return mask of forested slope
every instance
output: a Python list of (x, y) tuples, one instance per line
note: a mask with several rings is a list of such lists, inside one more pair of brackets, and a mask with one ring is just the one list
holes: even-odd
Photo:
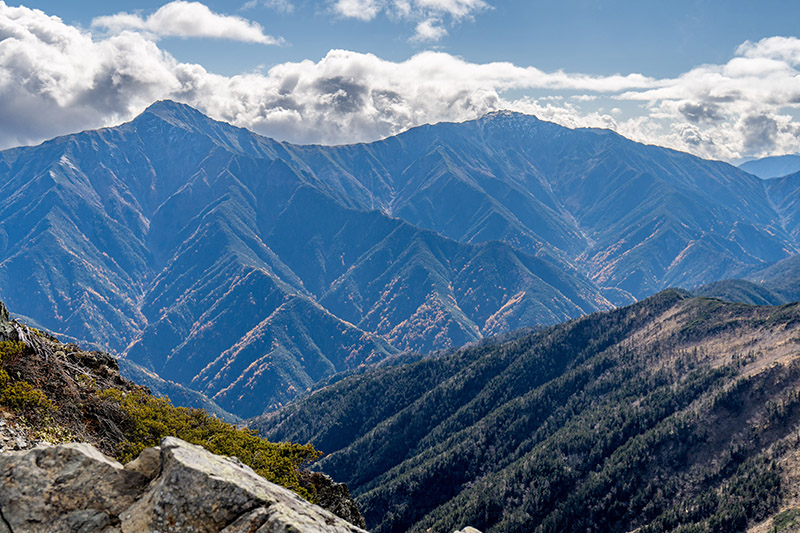
[(467, 348), (445, 356), (349, 377), (287, 408), (252, 421), (271, 438), (310, 442), (327, 454), (317, 467), (349, 484), (373, 531), (450, 531), (469, 524), (485, 531), (670, 531), (684, 527), (689, 531), (738, 531), (796, 505), (790, 489), (797, 479), (800, 365), (800, 306), (762, 307), (728, 303), (669, 290), (632, 306), (585, 317), (504, 343)]

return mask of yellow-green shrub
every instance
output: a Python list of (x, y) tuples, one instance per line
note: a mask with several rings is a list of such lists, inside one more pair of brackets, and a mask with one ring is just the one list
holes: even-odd
[[(5, 369), (0, 368), (0, 404), (9, 408), (23, 415), (37, 417), (45, 414), (53, 409), (53, 404), (42, 391), (35, 388), (28, 382), (21, 380), (13, 380)], [(2, 341), (0, 345), (0, 365), (6, 366), (10, 362), (24, 353), (27, 348), (23, 343), (16, 341)]]
[[(292, 490), (311, 501), (315, 501), (314, 489), (301, 486), (299, 468), (304, 462), (316, 460), (321, 454), (310, 445), (277, 444), (261, 439), (251, 430), (236, 428), (200, 410), (174, 407), (168, 399), (152, 396), (143, 389), (119, 388), (97, 389), (101, 386), (94, 375), (73, 372), (71, 377), (63, 378), (64, 372), (54, 372), (37, 359), (24, 359), (32, 351), (23, 342), (0, 342), (0, 404), (13, 410), (24, 417), (39, 438), (54, 442), (72, 438), (73, 432), (80, 437), (93, 436), (106, 453), (112, 452), (123, 463), (138, 456), (144, 448), (158, 445), (164, 436), (174, 436), (203, 447), (215, 454), (236, 457), (265, 478)], [(51, 398), (30, 383), (43, 383), (42, 389), (51, 394)], [(48, 365), (56, 366), (63, 363), (52, 358)], [(56, 411), (53, 402), (60, 406)]]
[(23, 343), (19, 341), (2, 341), (0, 344), (0, 364), (6, 364), (22, 354), (28, 350), (27, 346)]
[(291, 489), (312, 502), (316, 495), (300, 485), (299, 468), (303, 463), (317, 459), (321, 454), (310, 445), (301, 445), (286, 443), (272, 443), (258, 437), (253, 430), (239, 429), (214, 417), (199, 409), (191, 409), (173, 406), (168, 399), (155, 397), (141, 390), (125, 393), (114, 388), (98, 393), (101, 398), (115, 404), (124, 412), (126, 419), (121, 428), (127, 439), (119, 448), (117, 456), (120, 461), (125, 462), (134, 458), (146, 447), (157, 446), (164, 436), (174, 436), (194, 444), (199, 445), (216, 454), (236, 457), (266, 479)]
[[(23, 381), (8, 383), (0, 389), (0, 404), (23, 413), (30, 413), (35, 412), (40, 413), (48, 411), (52, 409), (52, 404), (43, 392), (33, 387), (28, 383)], [(3, 370), (2, 373), (8, 375)], [(0, 382), (2, 382), (2, 377), (0, 377)]]

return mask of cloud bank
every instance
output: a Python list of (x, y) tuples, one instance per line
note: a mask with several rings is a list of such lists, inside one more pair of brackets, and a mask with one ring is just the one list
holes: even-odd
[[(264, 73), (223, 76), (208, 72), (200, 65), (180, 62), (160, 48), (151, 31), (130, 26), (100, 35), (69, 25), (38, 10), (9, 6), (0, 0), (0, 147), (35, 143), (56, 135), (118, 123), (132, 118), (155, 100), (170, 98), (192, 105), (211, 116), (285, 141), (333, 144), (375, 140), (424, 123), (468, 120), (497, 109), (512, 109), (569, 126), (608, 127), (638, 141), (664, 145), (708, 157), (725, 159), (800, 151), (800, 38), (776, 37), (742, 44), (725, 65), (701, 65), (673, 79), (656, 79), (637, 74), (605, 76), (547, 71), (500, 62), (477, 64), (440, 52), (425, 51), (401, 62), (386, 61), (374, 55), (334, 49), (319, 61), (283, 63)], [(459, 1), (423, 0), (431, 5), (459, 6)], [(524, 97), (525, 91), (547, 92), (548, 97)]]

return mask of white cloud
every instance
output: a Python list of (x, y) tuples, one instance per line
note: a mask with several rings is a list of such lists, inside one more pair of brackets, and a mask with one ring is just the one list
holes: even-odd
[(137, 14), (123, 13), (95, 18), (92, 22), (92, 28), (105, 29), (115, 35), (127, 30), (147, 32), (158, 37), (209, 38), (225, 39), (271, 45), (282, 44), (282, 39), (265, 34), (262, 27), (258, 24), (238, 16), (216, 14), (202, 3), (176, 0), (163, 6), (152, 14), (145, 18)]
[(380, 0), (336, 0), (333, 6), (334, 11), (341, 16), (348, 18), (355, 18), (364, 21), (369, 21), (375, 18), (381, 11), (384, 7), (384, 2)]
[(459, 22), (463, 19), (469, 18), (490, 7), (484, 0), (332, 0), (333, 11), (340, 16), (347, 18), (354, 18), (365, 21), (374, 20), (382, 11), (393, 18), (416, 23), (415, 33), (409, 40), (417, 42), (428, 42), (441, 40), (448, 33), (444, 25), (444, 18), (448, 18), (454, 23)]
[(441, 22), (436, 19), (426, 19), (417, 24), (415, 34), (412, 38), (412, 40), (420, 42), (431, 41), (437, 41), (447, 35), (447, 30), (441, 26)]
[[(403, 62), (386, 61), (374, 55), (332, 49), (322, 60), (278, 64), (267, 71), (231, 76), (216, 75), (195, 64), (183, 63), (162, 50), (148, 32), (130, 31), (98, 36), (33, 9), (9, 6), (0, 0), (0, 147), (41, 141), (57, 135), (129, 120), (155, 100), (169, 98), (188, 103), (212, 116), (274, 137), (295, 142), (343, 143), (374, 140), (423, 123), (469, 120), (496, 109), (513, 109), (572, 127), (608, 127), (636, 140), (673, 147), (709, 157), (728, 159), (800, 151), (800, 74), (793, 50), (800, 49), (800, 39), (774, 38), (742, 45), (727, 64), (700, 66), (672, 79), (655, 79), (636, 74), (605, 76), (543, 71), (502, 62), (477, 64), (440, 52), (422, 52)], [(532, 91), (543, 96), (539, 98), (520, 96)]]
[(293, 3), (288, 0), (264, 0), (264, 6), (282, 13), (291, 13), (294, 11), (294, 7)]
[(752, 58), (770, 58), (788, 62), (793, 65), (800, 65), (800, 42), (797, 38), (777, 36), (763, 39), (755, 43), (747, 41), (741, 45), (737, 50), (737, 55)]
[[(641, 101), (647, 104), (649, 117), (653, 123), (661, 125), (658, 142), (710, 157), (728, 159), (798, 151), (800, 126), (791, 116), (791, 111), (800, 108), (800, 39), (789, 37), (770, 37), (754, 43), (748, 41), (739, 46), (734, 57), (723, 65), (703, 65), (689, 71), (674, 79), (661, 80), (660, 86), (652, 89), (627, 91), (615, 97), (619, 100)], [(688, 126), (700, 127), (703, 135), (687, 135)], [(627, 131), (623, 127), (622, 132), (636, 137), (636, 133)]]

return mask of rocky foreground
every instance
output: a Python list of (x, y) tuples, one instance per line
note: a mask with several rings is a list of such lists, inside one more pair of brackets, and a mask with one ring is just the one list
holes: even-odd
[(104, 455), (91, 445), (80, 442), (0, 453), (0, 533), (23, 532), (141, 532), (145, 531), (178, 532), (334, 532), (359, 532), (363, 530), (304, 500), (291, 491), (267, 481), (235, 458), (222, 457), (176, 438), (168, 437), (162, 440), (160, 447), (146, 449), (136, 460), (124, 465)]

